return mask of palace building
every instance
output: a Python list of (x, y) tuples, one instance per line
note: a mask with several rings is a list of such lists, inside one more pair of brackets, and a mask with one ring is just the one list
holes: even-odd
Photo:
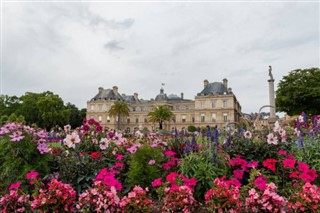
[(109, 116), (108, 111), (115, 101), (120, 100), (125, 102), (129, 105), (130, 112), (128, 117), (120, 117), (120, 129), (128, 131), (148, 129), (153, 131), (157, 129), (159, 124), (149, 122), (147, 116), (156, 106), (164, 105), (170, 108), (176, 117), (171, 121), (164, 124), (163, 128), (170, 131), (174, 128), (180, 130), (187, 129), (187, 127), (191, 125), (197, 127), (208, 126), (206, 125), (214, 126), (216, 125), (221, 128), (225, 126), (229, 123), (238, 122), (241, 116), (241, 107), (230, 87), (228, 87), (228, 80), (224, 78), (222, 82), (217, 82), (209, 83), (208, 80), (204, 80), (203, 89), (195, 96), (195, 100), (189, 100), (184, 98), (184, 94), (182, 93), (178, 96), (173, 94), (169, 95), (165, 93), (163, 88), (160, 89), (160, 93), (153, 99), (149, 100), (144, 100), (139, 98), (137, 93), (130, 95), (120, 94), (116, 85), (111, 89), (105, 89), (101, 87), (98, 89), (98, 93), (91, 100), (87, 102), (87, 118), (93, 118), (101, 123), (101, 125), (113, 129), (117, 129), (117, 119), (119, 118)]

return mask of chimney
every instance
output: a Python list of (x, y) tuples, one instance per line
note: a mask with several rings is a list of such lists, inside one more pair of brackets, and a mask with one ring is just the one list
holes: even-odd
[(103, 87), (99, 87), (99, 89), (98, 87), (99, 93), (103, 91), (105, 89)]
[(204, 88), (206, 88), (207, 87), (209, 82), (207, 81), (209, 80), (204, 80)]
[(181, 99), (184, 99), (184, 93), (181, 93)]
[(117, 86), (113, 86), (112, 90), (113, 88), (113, 93), (116, 93), (114, 94), (118, 93), (118, 87)]
[(137, 101), (138, 99), (138, 93), (134, 93), (134, 97)]
[(223, 80), (223, 83), (226, 89), (228, 89), (228, 81), (225, 77)]

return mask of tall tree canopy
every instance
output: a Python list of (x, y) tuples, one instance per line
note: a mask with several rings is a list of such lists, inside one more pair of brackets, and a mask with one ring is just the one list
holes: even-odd
[(153, 111), (148, 113), (148, 120), (151, 122), (155, 123), (159, 123), (159, 129), (162, 130), (163, 128), (163, 123), (166, 121), (170, 121), (173, 117), (174, 119), (174, 114), (168, 107), (164, 106), (157, 106)]
[(22, 97), (4, 95), (0, 96), (0, 124), (7, 121), (18, 121), (24, 120), (28, 125), (35, 124), (40, 127), (49, 129), (57, 125), (62, 126), (67, 124), (71, 124), (73, 128), (80, 126), (82, 121), (85, 117), (86, 111), (85, 109), (80, 111), (76, 106), (69, 103), (65, 106), (63, 100), (57, 95), (49, 91), (38, 93), (26, 92)]
[(120, 121), (121, 117), (125, 116), (129, 116), (129, 114), (130, 110), (128, 106), (125, 102), (121, 101), (115, 101), (108, 112), (109, 115), (113, 117), (117, 117), (117, 128), (120, 129)]
[(283, 79), (279, 82), (277, 91), (276, 92), (276, 110), (285, 112), (289, 115), (300, 114), (301, 112), (305, 112), (308, 114), (320, 114), (320, 68), (311, 68), (309, 69), (305, 69), (303, 70), (299, 69), (291, 71), (288, 75), (283, 77)]

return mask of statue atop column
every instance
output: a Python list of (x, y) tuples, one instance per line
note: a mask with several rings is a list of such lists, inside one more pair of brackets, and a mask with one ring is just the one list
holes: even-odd
[(270, 80), (274, 80), (272, 73), (272, 68), (270, 64), (269, 67), (269, 72)]

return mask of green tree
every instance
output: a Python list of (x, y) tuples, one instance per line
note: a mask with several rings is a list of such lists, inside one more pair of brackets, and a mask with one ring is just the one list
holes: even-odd
[(17, 111), (21, 104), (21, 99), (16, 96), (0, 95), (0, 116), (6, 115), (9, 116), (13, 113), (17, 114)]
[(79, 110), (74, 104), (68, 103), (67, 102), (66, 109), (68, 116), (69, 114), (68, 120), (67, 122), (74, 128), (81, 126), (83, 120), (86, 116), (86, 109), (83, 109)]
[(277, 91), (276, 92), (276, 110), (285, 112), (289, 115), (300, 114), (301, 112), (305, 112), (308, 114), (320, 114), (320, 68), (311, 68), (309, 69), (305, 69), (303, 70), (299, 69), (291, 71), (288, 75), (283, 77), (283, 79), (279, 82)]
[(22, 103), (19, 109), (19, 113), (25, 117), (27, 124), (36, 124), (40, 127), (44, 127), (48, 129), (56, 125), (63, 125), (67, 123), (69, 115), (65, 108), (63, 100), (57, 95), (49, 91), (41, 93), (33, 93), (29, 92), (25, 93), (25, 95), (21, 97)]
[(120, 129), (120, 120), (122, 116), (129, 116), (129, 114), (130, 110), (128, 106), (125, 102), (121, 101), (115, 101), (108, 112), (109, 115), (113, 117), (117, 117), (117, 128)]
[(151, 122), (155, 123), (159, 123), (159, 129), (162, 130), (163, 128), (163, 123), (166, 121), (170, 121), (173, 117), (174, 119), (174, 114), (168, 107), (164, 106), (157, 106), (153, 111), (148, 113), (148, 120)]

